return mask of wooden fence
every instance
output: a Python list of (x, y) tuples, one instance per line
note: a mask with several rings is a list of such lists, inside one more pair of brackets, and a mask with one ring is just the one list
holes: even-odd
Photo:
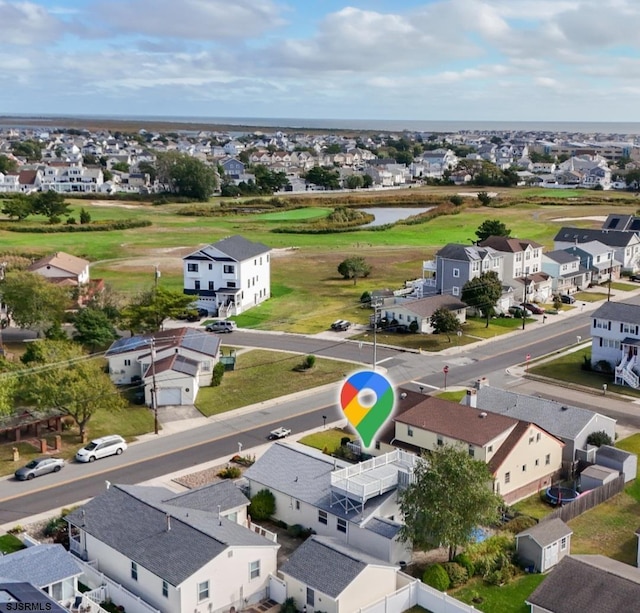
[(617, 479), (584, 493), (577, 499), (558, 508), (540, 521), (545, 521), (559, 517), (562, 521), (567, 522), (594, 507), (609, 499), (623, 490), (625, 485), (624, 475), (620, 475)]

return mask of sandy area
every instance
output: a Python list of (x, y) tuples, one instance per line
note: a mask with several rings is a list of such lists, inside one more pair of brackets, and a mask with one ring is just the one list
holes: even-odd
[(129, 204), (125, 204), (115, 201), (91, 201), (90, 204), (97, 207), (115, 207), (120, 208), (131, 209), (148, 208), (148, 206)]
[(557, 222), (567, 222), (583, 220), (595, 221), (604, 222), (607, 218), (607, 216), (586, 216), (582, 217), (571, 217), (555, 218), (550, 221)]

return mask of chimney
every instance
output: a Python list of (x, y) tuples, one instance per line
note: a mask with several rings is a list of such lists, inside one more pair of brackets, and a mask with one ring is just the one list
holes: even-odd
[(487, 377), (483, 377), (481, 378), (476, 380), (474, 384), (475, 389), (479, 389), (482, 387), (489, 385), (489, 383)]
[(168, 533), (171, 529), (171, 516), (168, 514), (166, 514), (166, 529)]
[(477, 408), (477, 391), (474, 389), (467, 389), (466, 392), (465, 405), (474, 408)]

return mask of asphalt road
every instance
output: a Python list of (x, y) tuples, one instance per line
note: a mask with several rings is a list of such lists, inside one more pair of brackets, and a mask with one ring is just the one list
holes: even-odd
[[(138, 483), (235, 453), (240, 441), (245, 450), (265, 442), (271, 429), (284, 424), (295, 433), (320, 426), (324, 414), (330, 422), (342, 418), (336, 406), (337, 386), (287, 401), (265, 404), (263, 409), (227, 415), (199, 428), (133, 445), (122, 456), (109, 458), (87, 465), (71, 463), (59, 473), (45, 476), (29, 482), (17, 482), (12, 479), (0, 480), (0, 524), (19, 521), (27, 517), (92, 497), (104, 488), (105, 480), (118, 483)], [(588, 339), (590, 314), (586, 312), (567, 317), (550, 315), (546, 323), (531, 323), (524, 329), (469, 348), (453, 348), (441, 354), (429, 355), (378, 347), (378, 362), (397, 385), (412, 382), (430, 388), (444, 388), (443, 366), (448, 365), (447, 386), (467, 385), (479, 378), (488, 376), (492, 384), (500, 385), (509, 379), (506, 369), (523, 361), (527, 353), (534, 359), (576, 343), (577, 336)], [(233, 345), (268, 348), (320, 355), (371, 364), (374, 351), (370, 345), (344, 340), (332, 341), (286, 334), (262, 334), (254, 332), (233, 332)], [(640, 303), (639, 297), (627, 302)]]

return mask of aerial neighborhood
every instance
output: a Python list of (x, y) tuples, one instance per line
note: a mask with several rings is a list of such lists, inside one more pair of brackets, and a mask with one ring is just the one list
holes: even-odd
[[(491, 611), (546, 613), (633, 611), (640, 598), (640, 502), (637, 484), (640, 310), (640, 210), (632, 208), (640, 182), (640, 140), (624, 135), (510, 131), (363, 133), (305, 131), (139, 130), (45, 128), (0, 126), (0, 234), (6, 242), (0, 260), (0, 469), (0, 601), (68, 613), (465, 613)], [(415, 197), (430, 207), (389, 239), (394, 224), (367, 233), (348, 219), (305, 228), (312, 216), (332, 215), (354, 196), (369, 198)], [(343, 400), (352, 372), (388, 383), (388, 409), (368, 445)], [(378, 414), (383, 396), (371, 383), (354, 392), (359, 416)], [(210, 175), (194, 198), (175, 188), (204, 168)], [(45, 523), (29, 519), (49, 510)], [(439, 222), (445, 230), (429, 243)]]

